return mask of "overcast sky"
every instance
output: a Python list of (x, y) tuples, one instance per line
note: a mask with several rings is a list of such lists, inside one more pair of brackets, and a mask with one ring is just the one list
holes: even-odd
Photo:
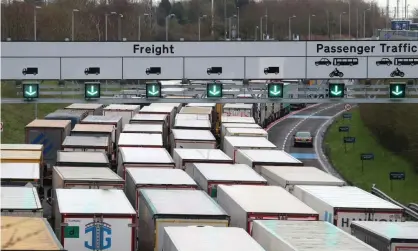
[[(407, 0), (407, 4), (409, 5), (408, 9), (410, 14), (412, 12), (414, 8), (418, 8), (418, 0)], [(394, 8), (395, 8), (397, 4), (397, 0), (389, 0), (390, 11), (392, 14), (393, 16)], [(400, 0), (399, 5), (400, 10), (403, 10), (399, 12), (401, 13), (404, 13), (405, 9), (405, 0)], [(379, 6), (385, 8), (387, 4), (387, 0), (376, 0)], [(402, 17), (404, 16), (400, 14), (401, 18)]]

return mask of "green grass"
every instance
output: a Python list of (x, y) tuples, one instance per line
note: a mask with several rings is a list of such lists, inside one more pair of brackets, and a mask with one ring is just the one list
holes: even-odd
[[(415, 171), (410, 163), (379, 145), (376, 140), (368, 129), (363, 123), (358, 109), (353, 109), (351, 112), (353, 116), (351, 120), (339, 118), (330, 128), (325, 138), (325, 143), (329, 148), (329, 157), (334, 167), (340, 172), (343, 177), (354, 185), (366, 190), (370, 191), (372, 184), (376, 184), (376, 187), (398, 201), (405, 204), (418, 201), (418, 175)], [(356, 144), (347, 144), (347, 152), (346, 154), (343, 142), (343, 137), (347, 134), (338, 131), (338, 126), (350, 126), (350, 131), (349, 136), (356, 137)], [(406, 181), (392, 181), (393, 189), (391, 189), (391, 183), (389, 179), (389, 173), (396, 171), (405, 172), (406, 176)], [(374, 153), (376, 160), (364, 161), (364, 170), (362, 173), (362, 164), (360, 158), (360, 153)]]

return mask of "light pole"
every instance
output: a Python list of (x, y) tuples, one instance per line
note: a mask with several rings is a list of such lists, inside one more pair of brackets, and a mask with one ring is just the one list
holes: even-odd
[(289, 40), (292, 40), (292, 36), (291, 25), (291, 21), (294, 17), (295, 18), (297, 17), (294, 15), (288, 18), (288, 27), (289, 25), (288, 29), (289, 35), (288, 33), (289, 37)]
[(240, 10), (238, 6), (237, 9), (237, 37), (240, 38)]
[[(141, 39), (141, 15), (139, 15), (138, 18), (138, 41), (142, 40)], [(142, 15), (144, 16), (144, 17), (149, 15), (150, 14), (146, 13)]]
[(37, 9), (41, 9), (41, 7), (39, 6), (35, 6), (34, 11), (34, 41), (37, 41)]
[(344, 12), (340, 13), (339, 23), (340, 21), (339, 25), (340, 27), (339, 26), (340, 32), (339, 38), (342, 39), (342, 15), (346, 14), (346, 12)]
[(364, 10), (363, 13), (363, 38), (367, 37), (366, 36), (366, 12), (372, 9), (369, 9), (371, 8)]
[(119, 14), (118, 21), (118, 40), (121, 41), (122, 39), (122, 21), (121, 23), (123, 16), (124, 18), (123, 14)]
[(75, 22), (74, 20), (75, 16), (75, 12), (76, 12), (80, 11), (77, 9), (73, 9), (72, 12), (72, 29), (71, 40), (74, 41), (75, 37)]
[(312, 14), (312, 16), (310, 13), (308, 20), (308, 32), (309, 40), (311, 40), (311, 17), (315, 17), (317, 15)]
[(170, 19), (175, 17), (175, 14), (168, 14), (170, 15), (166, 16), (165, 21), (166, 37), (166, 41), (168, 41), (168, 32), (169, 22), (168, 22)]
[(108, 16), (111, 15), (117, 15), (117, 13), (115, 12), (110, 12), (110, 14), (106, 13), (105, 16), (105, 41), (109, 40), (108, 39)]
[(232, 40), (232, 20), (233, 18), (237, 18), (237, 15), (233, 15), (233, 16), (228, 18), (229, 28), (229, 40)]
[(227, 32), (228, 34), (227, 29), (227, 10), (226, 6), (227, 0), (224, 0), (224, 40), (227, 40)]
[(260, 17), (260, 24), (259, 28), (260, 32), (260, 40), (264, 40), (263, 31), (263, 19), (268, 17), (266, 16), (268, 15), (264, 15)]
[(259, 26), (256, 26), (255, 29), (255, 37), (254, 41), (257, 41), (257, 37)]
[(207, 17), (207, 15), (203, 15), (199, 17), (198, 20), (198, 39), (200, 42), (201, 38), (201, 19), (203, 19)]

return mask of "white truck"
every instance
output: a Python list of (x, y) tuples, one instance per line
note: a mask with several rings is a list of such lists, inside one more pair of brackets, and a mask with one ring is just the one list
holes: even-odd
[(214, 109), (211, 107), (182, 107), (179, 113), (180, 114), (198, 114), (205, 115), (209, 116), (209, 119), (212, 125), (213, 125), (215, 121), (214, 114)]
[(267, 139), (268, 139), (268, 135), (267, 131), (261, 128), (238, 128), (228, 127), (230, 128), (226, 128), (225, 135), (223, 136), (232, 136), (251, 137), (263, 137)]
[(292, 194), (295, 185), (311, 185), (334, 186), (344, 186), (346, 183), (342, 180), (315, 167), (311, 167), (305, 166), (301, 167), (289, 166), (262, 166), (260, 174), (267, 180), (269, 185), (273, 185), (280, 186), (284, 188)]
[(256, 122), (254, 118), (253, 117), (249, 117), (233, 116), (221, 116), (221, 120), (222, 124), (225, 123), (235, 123), (252, 124), (256, 124)]
[(56, 166), (69, 166), (74, 167), (72, 166), (91, 167), (110, 167), (110, 163), (108, 158), (104, 152), (75, 152), (57, 151), (57, 157)]
[(380, 251), (418, 251), (418, 222), (382, 222), (360, 221), (353, 221), (351, 224), (351, 234), (357, 238)]
[(151, 148), (129, 147), (120, 147), (119, 150), (118, 164), (117, 171), (118, 175), (126, 180), (126, 168), (131, 167), (142, 168), (146, 167), (159, 168), (175, 168), (175, 164), (174, 161), (166, 149), (162, 148)]
[(118, 143), (118, 148), (125, 147), (138, 147), (157, 148), (164, 147), (162, 134), (140, 133), (121, 133), (120, 136)]
[(324, 186), (298, 185), (294, 187), (293, 195), (314, 209), (317, 210), (320, 215), (320, 220), (329, 222), (349, 233), (350, 233), (350, 222), (355, 220), (368, 221), (401, 221), (403, 216), (404, 210), (400, 207), (394, 204), (369, 193), (359, 188), (351, 186)]
[(168, 251), (191, 251), (191, 246), (198, 247), (198, 250), (219, 251), (265, 251), (250, 235), (240, 228), (228, 227), (197, 226), (190, 226), (186, 227), (168, 227), (164, 228), (163, 244), (161, 250)]
[[(122, 123), (122, 118), (121, 116), (113, 115), (103, 116), (93, 115), (89, 115), (81, 121), (81, 124), (90, 124), (109, 125), (113, 125), (115, 129), (115, 137), (111, 140), (115, 143), (114, 147), (116, 147), (116, 143), (118, 142), (119, 136), (123, 128)], [(116, 148), (113, 149), (116, 150)]]
[(170, 137), (171, 153), (173, 154), (175, 148), (198, 149), (217, 149), (217, 143), (216, 139), (212, 133), (208, 130), (190, 130), (172, 129)]
[(15, 216), (38, 217), (43, 217), (43, 209), (42, 204), (39, 198), (36, 188), (32, 187), (6, 187), (2, 187), (0, 192), (1, 196), (1, 216)]
[(190, 120), (180, 119), (176, 119), (174, 125), (174, 129), (196, 130), (211, 130), (212, 126), (210, 120), (194, 120), (188, 119)]
[(253, 104), (235, 103), (228, 103), (223, 106), (223, 110), (222, 115), (225, 116), (229, 116), (248, 117), (253, 117)]
[(125, 192), (128, 198), (135, 209), (137, 211), (139, 207), (139, 199), (140, 189), (148, 188), (159, 189), (194, 189), (196, 190), (200, 188), (197, 183), (187, 174), (183, 171), (179, 169), (153, 168), (127, 168), (126, 185)]
[(259, 174), (261, 171), (261, 167), (264, 166), (304, 166), (303, 162), (295, 158), (291, 155), (284, 151), (279, 150), (275, 149), (275, 150), (266, 149), (260, 150), (245, 149), (241, 149), (236, 152), (235, 163), (246, 164), (254, 168)]
[(140, 250), (145, 251), (162, 250), (164, 233), (164, 227), (173, 226), (204, 226), (229, 227), (229, 216), (218, 204), (203, 191), (199, 190), (181, 189), (172, 190), (152, 189), (140, 189), (138, 216), (139, 214), (138, 225), (138, 241)]
[[(238, 158), (237, 153), (240, 149), (253, 150), (264, 150), (276, 150), (279, 148), (264, 137), (251, 137), (229, 136), (225, 136), (223, 140), (223, 151), (234, 160), (234, 163), (245, 164), (249, 165), (249, 166), (253, 167), (252, 163), (238, 162)], [(262, 154), (258, 155), (259, 156)]]
[(141, 107), (140, 105), (135, 105), (115, 104), (111, 104), (106, 107), (103, 110), (105, 116), (121, 116), (122, 118), (122, 129), (125, 124), (128, 124), (130, 120), (134, 115), (138, 113)]
[(239, 227), (244, 229), (251, 234), (252, 230), (253, 220), (266, 219), (308, 221), (317, 221), (319, 217), (318, 213), (282, 188), (277, 186), (238, 185), (219, 185), (217, 191), (217, 202), (231, 217), (231, 227)]
[(57, 197), (55, 209), (55, 223), (54, 228), (57, 236), (66, 250), (70, 251), (93, 250), (105, 250), (136, 251), (136, 242), (135, 238), (136, 232), (136, 213), (122, 190), (112, 189), (56, 189), (56, 195)]
[(122, 133), (139, 133), (156, 134), (160, 134), (162, 138), (164, 147), (168, 147), (168, 133), (167, 135), (168, 130), (165, 130), (163, 124), (126, 124), (123, 129)]
[(64, 151), (87, 152), (105, 152), (109, 156), (111, 156), (113, 149), (112, 143), (108, 137), (86, 136), (67, 136), (62, 144), (62, 148)]
[(35, 187), (39, 187), (42, 185), (40, 163), (1, 163), (0, 170), (1, 186), (24, 186), (29, 183)]
[(64, 109), (75, 110), (83, 110), (88, 111), (88, 114), (91, 115), (103, 115), (103, 109), (104, 105), (103, 104), (91, 103), (74, 103), (70, 105), (64, 108)]
[(189, 149), (175, 148), (173, 151), (173, 158), (176, 164), (176, 168), (186, 170), (193, 163), (228, 163), (232, 164), (233, 160), (227, 155), (219, 149)]
[(150, 106), (169, 106), (174, 108), (175, 110), (176, 115), (180, 110), (182, 107), (182, 103), (151, 103)]
[(199, 185), (202, 189), (208, 193), (211, 197), (216, 198), (217, 196), (217, 187), (222, 184), (227, 185), (241, 184), (242, 185), (267, 185), (267, 181), (263, 177), (256, 173), (253, 169), (246, 165), (242, 164), (223, 164), (191, 163), (190, 167), (186, 171)]
[(178, 113), (175, 118), (175, 120), (210, 120), (210, 116), (206, 114), (192, 114), (182, 113)]
[(220, 137), (221, 141), (220, 144), (222, 148), (223, 142), (224, 141), (222, 141), (225, 135), (227, 127), (228, 128), (256, 128), (261, 129), (261, 126), (257, 124), (253, 123), (222, 123), (220, 127)]
[(167, 115), (167, 123), (168, 129), (172, 128), (173, 123), (174, 125), (174, 120), (176, 112), (176, 110), (174, 107), (170, 106), (144, 106), (139, 112), (139, 114), (162, 114)]
[(351, 250), (360, 251), (376, 251), (375, 249), (360, 241), (327, 222), (319, 221), (310, 221), (302, 223), (298, 221), (263, 220), (255, 220), (253, 226), (252, 237), (267, 251), (302, 251), (306, 250), (315, 251), (323, 251), (327, 250), (332, 251), (347, 251)]

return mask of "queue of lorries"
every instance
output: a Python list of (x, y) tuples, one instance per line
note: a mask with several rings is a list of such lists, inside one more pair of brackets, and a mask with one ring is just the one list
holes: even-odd
[[(348, 186), (341, 180), (315, 167), (304, 166), (303, 162), (280, 150), (268, 140), (268, 133), (245, 111), (249, 107), (242, 104), (226, 104), (228, 113), (219, 112), (216, 104), (152, 104), (148, 106), (115, 104), (107, 106), (96, 104), (74, 104), (31, 122), (25, 128), (26, 144), (1, 144), (1, 198), (2, 250), (135, 251), (290, 251), (343, 250), (418, 251), (418, 222), (404, 222), (402, 208), (356, 187)], [(46, 215), (46, 201), (51, 207), (51, 215)], [(220, 119), (219, 132), (217, 125)]]

